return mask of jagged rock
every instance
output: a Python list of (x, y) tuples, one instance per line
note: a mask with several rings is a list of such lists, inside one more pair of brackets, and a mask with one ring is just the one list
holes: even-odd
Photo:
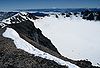
[(100, 11), (95, 11), (95, 12), (87, 10), (83, 12), (80, 13), (83, 15), (83, 19), (90, 20), (97, 20), (95, 21), (100, 20)]
[(61, 15), (65, 15), (65, 13), (61, 13)]
[(90, 61), (84, 60), (78, 60), (80, 61), (75, 61), (75, 64), (82, 68), (100, 68), (100, 67), (96, 66), (92, 66), (92, 63)]
[(70, 17), (70, 16), (67, 12), (66, 17)]
[(57, 18), (59, 18), (57, 14), (54, 16)]

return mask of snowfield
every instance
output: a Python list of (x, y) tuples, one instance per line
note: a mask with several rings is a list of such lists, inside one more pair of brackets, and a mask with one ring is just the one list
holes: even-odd
[(13, 29), (11, 28), (7, 28), (5, 32), (3, 34), (4, 37), (7, 37), (12, 39), (13, 41), (14, 39), (14, 42), (17, 48), (21, 49), (31, 54), (35, 54), (33, 55), (38, 56), (46, 59), (53, 60), (59, 64), (61, 65), (65, 65), (69, 67), (70, 68), (79, 68), (79, 67), (73, 64), (72, 64), (69, 62), (64, 61), (51, 55), (40, 50), (36, 48), (26, 41), (20, 37), (18, 33)]
[(94, 21), (84, 20), (80, 17), (76, 17), (72, 15), (73, 16), (64, 18), (64, 16), (59, 15), (59, 18), (56, 18), (55, 15), (49, 15), (51, 16), (47, 16), (42, 19), (38, 19), (34, 21), (36, 27), (41, 29), (44, 35), (44, 36), (48, 37), (57, 48), (58, 50), (62, 55), (75, 60), (79, 60), (83, 59), (84, 60), (88, 60), (92, 62), (94, 64), (92, 65), (97, 65), (98, 67), (98, 62), (100, 65), (100, 21)]

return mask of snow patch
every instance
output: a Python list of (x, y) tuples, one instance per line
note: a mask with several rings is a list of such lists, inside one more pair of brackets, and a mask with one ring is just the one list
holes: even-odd
[(4, 23), (0, 23), (1, 28), (4, 28), (6, 25)]

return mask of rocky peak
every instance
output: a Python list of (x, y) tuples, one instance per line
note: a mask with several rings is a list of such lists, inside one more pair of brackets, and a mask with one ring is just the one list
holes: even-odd
[(6, 24), (11, 24), (18, 23), (31, 19), (33, 20), (38, 19), (38, 18), (30, 13), (22, 12), (20, 12), (6, 19), (2, 20), (2, 22), (4, 22)]

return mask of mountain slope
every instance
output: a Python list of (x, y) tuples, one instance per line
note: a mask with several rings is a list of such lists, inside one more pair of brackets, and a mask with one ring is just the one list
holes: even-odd
[[(53, 52), (52, 49), (49, 49), (49, 47), (46, 50), (44, 49), (45, 47), (42, 47), (43, 45), (41, 45), (39, 44), (37, 45), (37, 43), (40, 43), (36, 41), (36, 39), (33, 39), (33, 42), (35, 42), (36, 44), (32, 45), (26, 41), (19, 37), (21, 36), (21, 34), (24, 35), (28, 38), (28, 36), (31, 34), (27, 35), (28, 32), (27, 30), (31, 31), (31, 30), (34, 31), (33, 34), (36, 32), (36, 28), (34, 26), (33, 22), (29, 21), (29, 20), (25, 20), (19, 23), (15, 21), (15, 23), (12, 23), (11, 24), (6, 22), (4, 23), (6, 26), (0, 25), (3, 26), (1, 29), (4, 29), (7, 28), (5, 31), (5, 32), (1, 31), (2, 33), (1, 35), (3, 35), (4, 37), (11, 38), (12, 40), (14, 40), (14, 43), (18, 49), (21, 49), (29, 53), (34, 55), (37, 56), (44, 58), (46, 59), (52, 60), (58, 63), (59, 65), (57, 65), (57, 68), (60, 67), (61, 65), (66, 65), (66, 66), (61, 66), (66, 68), (68, 64), (69, 67), (71, 68), (71, 67), (76, 68), (77, 66), (74, 65), (75, 65), (68, 62), (66, 62), (62, 60), (57, 58), (47, 53), (43, 52), (43, 50), (47, 51), (46, 50), (51, 50)], [(17, 30), (16, 31), (13, 29), (11, 28), (20, 29), (20, 30), (18, 30), (18, 33), (16, 32)], [(48, 42), (48, 39), (46, 37), (43, 36), (43, 39), (45, 39), (46, 38)], [(14, 66), (11, 61), (11, 65), (10, 66)], [(37, 48), (34, 47), (34, 46), (37, 46)], [(9, 67), (9, 64), (6, 65)], [(50, 67), (50, 66), (47, 66), (47, 64), (46, 64), (47, 67)], [(40, 45), (40, 49), (38, 45)], [(55, 49), (55, 53), (57, 53)], [(39, 48), (40, 50), (36, 49)], [(17, 24), (20, 24), (17, 26)], [(43, 35), (40, 33), (40, 35)], [(3, 51), (5, 53), (2, 49), (1, 51)], [(9, 26), (10, 28), (8, 28)], [(55, 47), (53, 47), (54, 49)], [(60, 53), (58, 53), (60, 55)], [(14, 56), (16, 58), (16, 56)], [(7, 59), (9, 59), (9, 57)], [(52, 63), (51, 61), (50, 63)], [(35, 36), (32, 36), (35, 37)], [(7, 62), (8, 60), (6, 61)], [(39, 65), (40, 66), (39, 64), (37, 66)], [(5, 66), (5, 65), (2, 65)], [(55, 65), (54, 68), (55, 68)], [(25, 24), (23, 25), (23, 24)], [(18, 34), (18, 33), (20, 33)], [(20, 34), (20, 36), (19, 35)], [(24, 37), (22, 36), (24, 38)], [(51, 46), (53, 46), (51, 45)], [(43, 48), (41, 49), (41, 48)], [(50, 52), (48, 51), (48, 52)], [(13, 55), (12, 53), (11, 53)], [(20, 54), (18, 53), (18, 54)], [(54, 63), (54, 64), (56, 64)], [(16, 65), (15, 66), (16, 67)], [(33, 66), (34, 67), (34, 65)], [(11, 22), (11, 21), (10, 22)], [(3, 24), (3, 23), (2, 23)], [(15, 27), (14, 26), (15, 26)], [(16, 27), (17, 26), (17, 27)], [(18, 26), (19, 26), (19, 27)], [(17, 27), (18, 27), (18, 28)], [(22, 27), (22, 28), (21, 28)], [(31, 29), (32, 28), (32, 29)], [(29, 33), (30, 33), (30, 32)], [(42, 51), (41, 50), (42, 50)], [(16, 54), (16, 53), (15, 53)], [(52, 53), (51, 53), (52, 54)], [(3, 58), (3, 57), (2, 57)], [(14, 59), (13, 59), (14, 60)], [(40, 60), (40, 59), (39, 59)], [(19, 61), (18, 62), (19, 62)], [(22, 62), (22, 61), (21, 61)], [(47, 62), (47, 61), (46, 61)], [(8, 62), (9, 63), (9, 62)], [(33, 63), (34, 64), (34, 63)], [(41, 65), (42, 66), (42, 65)], [(32, 66), (31, 66), (32, 67)], [(53, 67), (53, 66), (52, 67)], [(38, 67), (37, 68), (38, 68)]]
[[(7, 22), (3, 21), (4, 22), (9, 25), (7, 26), (10, 27), (16, 30), (21, 36), (22, 38), (23, 36), (21, 35), (24, 35), (28, 37), (30, 39), (36, 42), (37, 42), (42, 45), (48, 48), (49, 48), (54, 51), (58, 53), (59, 53), (55, 47), (51, 42), (51, 41), (44, 36), (43, 35), (40, 29), (38, 28), (39, 29), (35, 28), (34, 23), (29, 20), (30, 19), (35, 20), (33, 19), (38, 19), (38, 18), (28, 13), (19, 13), (15, 15), (9, 19), (8, 20)], [(12, 23), (14, 24), (11, 24)]]
[[(16, 47), (28, 52), (28, 53), (33, 54), (40, 57), (51, 60), (53, 60), (59, 64), (61, 65), (65, 65), (71, 68), (74, 67), (72, 68), (77, 68), (77, 66), (75, 66), (78, 65), (79, 66), (82, 68), (86, 67), (89, 68), (93, 68), (91, 67), (97, 68), (93, 66), (92, 66), (91, 62), (85, 61), (75, 61), (64, 57), (60, 54), (56, 48), (51, 42), (50, 40), (45, 37), (42, 33), (42, 32), (38, 27), (37, 29), (34, 25), (34, 21), (39, 18), (31, 14), (27, 13), (21, 13), (23, 12), (19, 13), (7, 19), (2, 21), (1, 29), (3, 29), (4, 27), (5, 31), (6, 32), (2, 31), (4, 32), (3, 35), (5, 37), (12, 38), (10, 39), (14, 40), (14, 45), (15, 43)], [(66, 61), (63, 61), (64, 59)], [(62, 58), (63, 60), (61, 60)], [(70, 61), (71, 63), (69, 63)], [(71, 64), (72, 62), (73, 64)], [(5, 29), (6, 28), (8, 29)], [(2, 36), (2, 33), (1, 34)], [(59, 58), (61, 59), (58, 59)], [(77, 64), (75, 65), (74, 64), (75, 64)]]
[(0, 68), (68, 68), (65, 66), (58, 65), (58, 64), (51, 60), (47, 60), (40, 57), (33, 55), (35, 54), (30, 54), (20, 49), (17, 49), (14, 43), (13, 44), (13, 40), (8, 38), (3, 38), (5, 37), (0, 36)]

